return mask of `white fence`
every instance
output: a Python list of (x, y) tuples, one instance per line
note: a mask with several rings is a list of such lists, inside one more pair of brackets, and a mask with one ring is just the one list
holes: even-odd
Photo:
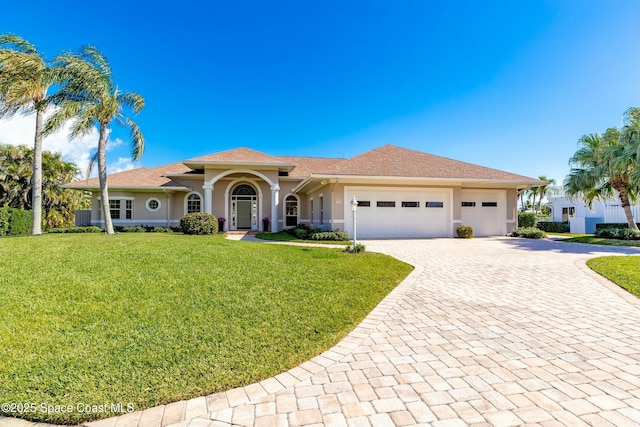
[[(604, 223), (626, 223), (627, 221), (624, 211), (621, 206), (615, 205), (610, 206), (604, 206)], [(632, 205), (631, 208), (634, 218), (636, 222), (640, 222), (640, 206), (636, 205)]]

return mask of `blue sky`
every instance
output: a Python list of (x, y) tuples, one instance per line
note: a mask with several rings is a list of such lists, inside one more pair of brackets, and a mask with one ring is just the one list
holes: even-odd
[[(432, 1), (301, 1), (165, 2), (110, 1), (105, 9), (84, 1), (33, 1), (28, 4), (13, 2), (3, 5), (0, 32), (13, 32), (30, 40), (49, 56), (90, 43), (100, 48), (111, 62), (119, 87), (142, 94), (148, 103), (137, 119), (146, 137), (146, 152), (139, 165), (154, 166), (243, 145), (269, 154), (349, 157), (388, 143), (531, 176), (546, 175), (561, 181), (569, 170), (567, 163), (581, 135), (621, 125), (624, 110), (640, 104), (640, 4), (637, 0), (479, 1), (438, 2)], [(60, 135), (48, 145), (78, 160), (91, 141), (67, 142)], [(129, 167), (127, 144), (116, 144), (108, 155), (114, 169)], [(15, 137), (6, 121), (0, 123), (0, 142), (17, 143)], [(126, 139), (126, 134), (116, 129), (112, 139)]]

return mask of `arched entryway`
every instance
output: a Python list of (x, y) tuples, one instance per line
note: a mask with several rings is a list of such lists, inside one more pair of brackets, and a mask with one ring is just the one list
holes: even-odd
[(248, 183), (241, 183), (233, 189), (231, 197), (231, 222), (230, 226), (231, 230), (256, 230), (258, 225), (258, 195), (256, 189)]

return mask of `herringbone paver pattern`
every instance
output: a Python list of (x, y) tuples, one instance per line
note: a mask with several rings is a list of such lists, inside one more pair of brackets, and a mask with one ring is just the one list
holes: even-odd
[(393, 292), (339, 345), (297, 368), (255, 385), (92, 423), (92, 427), (131, 427), (298, 426), (391, 426), (420, 425), (437, 427), (452, 426), (640, 426), (640, 302), (611, 288), (586, 268), (581, 260), (607, 252), (639, 254), (636, 249), (598, 248), (582, 245), (500, 238), (464, 240), (452, 239), (365, 242), (368, 249), (388, 253), (416, 265), (414, 273)]

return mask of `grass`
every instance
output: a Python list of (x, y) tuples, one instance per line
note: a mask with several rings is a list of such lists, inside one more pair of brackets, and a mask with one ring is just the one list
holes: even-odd
[(259, 233), (255, 236), (260, 239), (272, 241), (290, 242), (307, 243), (325, 244), (340, 245), (348, 245), (353, 242), (349, 240), (345, 241), (338, 241), (316, 240), (308, 240), (300, 239), (288, 233), (282, 231), (275, 233)]
[[(0, 313), (0, 402), (35, 403), (34, 413), (0, 413), (45, 422), (72, 424), (118, 415), (112, 412), (94, 413), (79, 412), (76, 405), (129, 404), (137, 410), (254, 383), (293, 367), (333, 346), (346, 335), (412, 270), (410, 266), (380, 253), (346, 254), (339, 249), (299, 247), (228, 241), (222, 236), (190, 236), (150, 233), (110, 235), (68, 234), (0, 240), (0, 294), (3, 298)], [(70, 413), (44, 411), (40, 404), (73, 406)]]
[(564, 242), (594, 244), (613, 246), (640, 247), (640, 240), (627, 240), (611, 239), (596, 237), (591, 234), (589, 235), (583, 235), (566, 239), (558, 240)]
[(604, 257), (594, 258), (587, 261), (587, 265), (595, 271), (618, 285), (637, 297), (640, 297), (640, 257), (636, 256), (608, 256)]

